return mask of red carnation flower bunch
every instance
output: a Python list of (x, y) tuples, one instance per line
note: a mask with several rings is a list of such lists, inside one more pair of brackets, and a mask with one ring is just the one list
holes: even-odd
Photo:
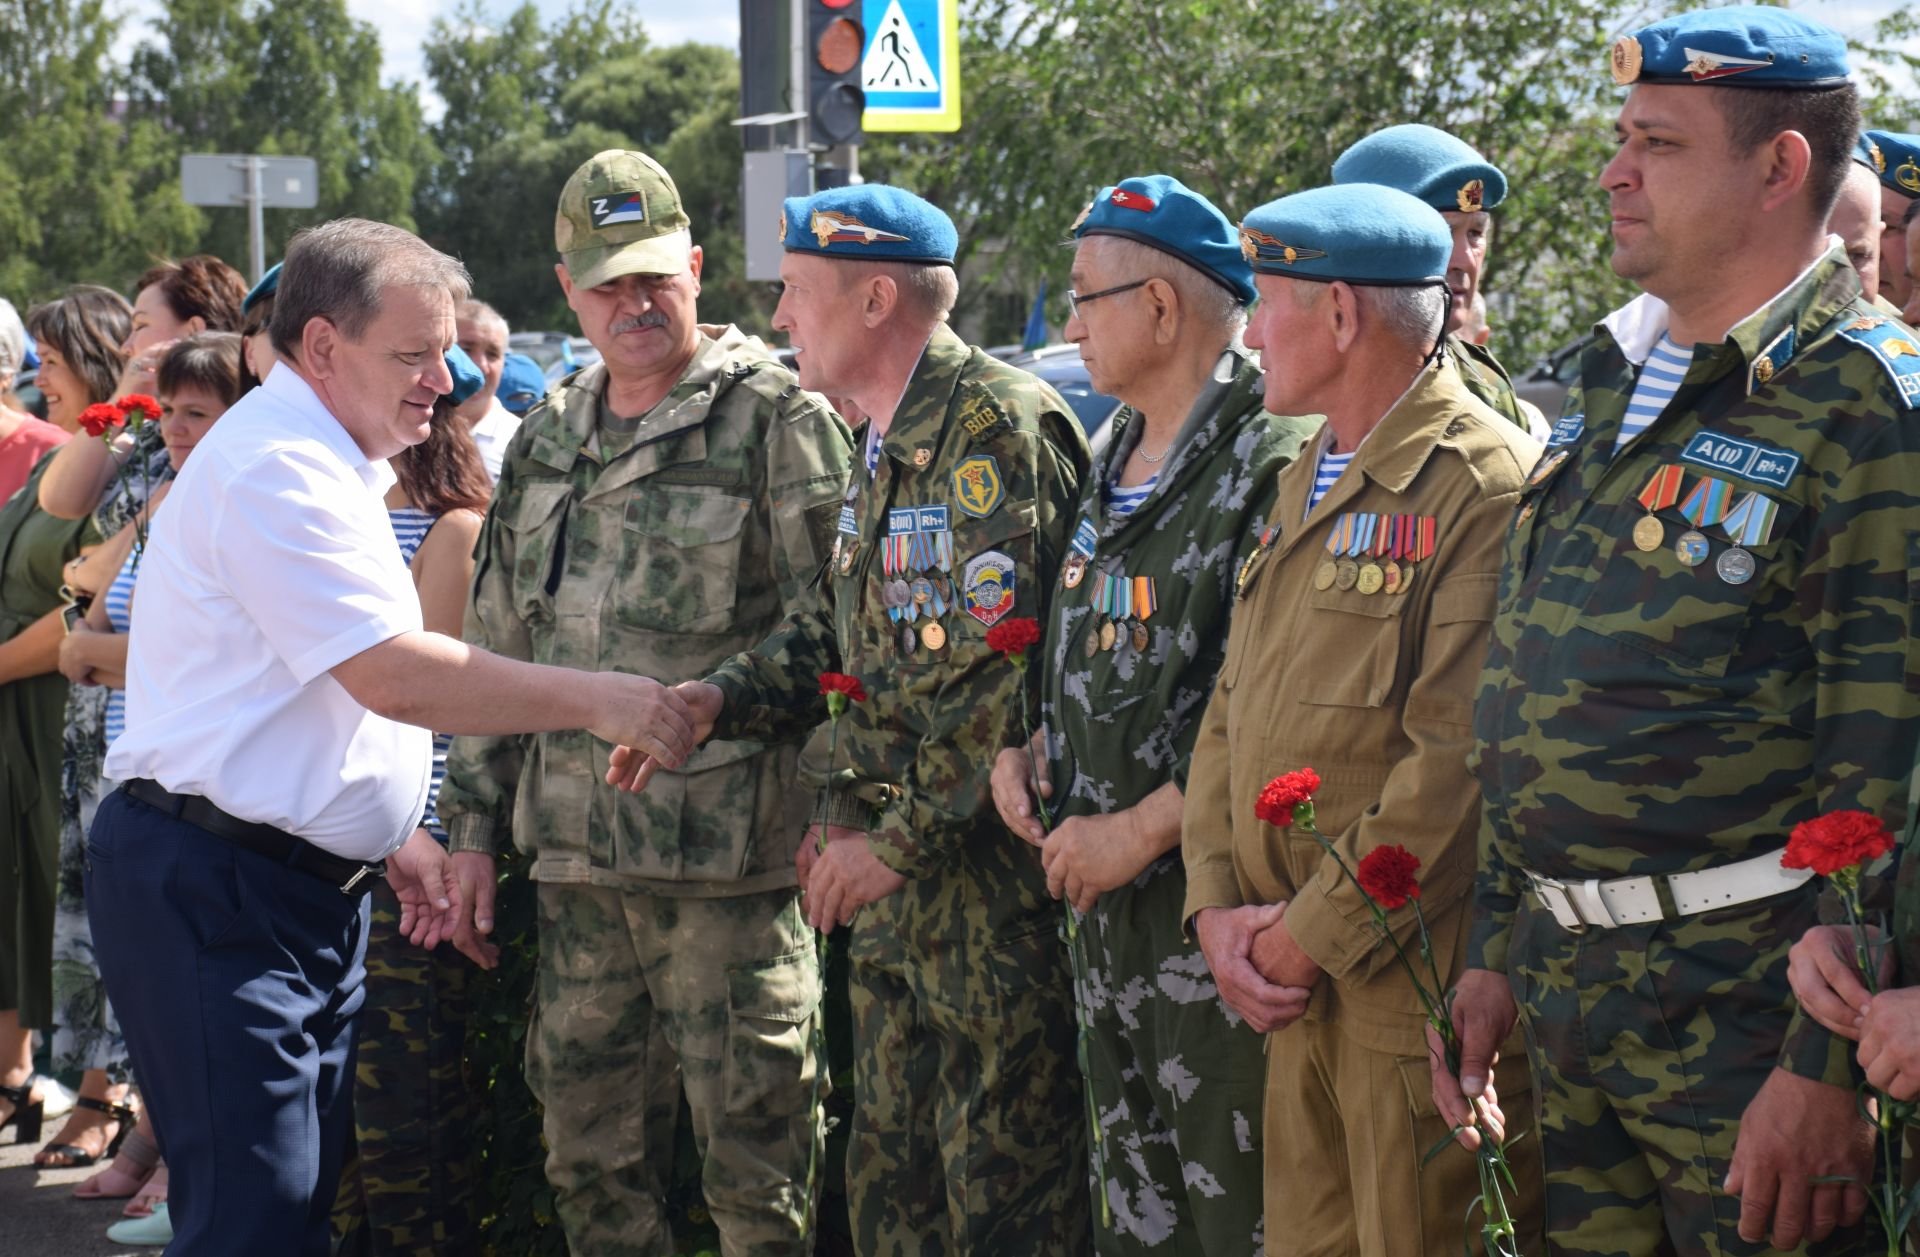
[[(1274, 777), (1262, 790), (1255, 806), (1256, 819), (1281, 827), (1297, 824), (1304, 826), (1313, 826), (1312, 797), (1322, 784), (1320, 776), (1310, 766)], [(1304, 806), (1305, 815), (1299, 814)]]
[(1036, 645), (1043, 639), (1037, 619), (1030, 618), (1016, 618), (1007, 620), (989, 629), (985, 637), (989, 648), (1008, 657), (1024, 669), (1026, 662), (1024, 653), (1028, 647)]
[(1355, 871), (1355, 879), (1364, 893), (1387, 912), (1397, 910), (1420, 898), (1420, 888), (1415, 876), (1421, 861), (1400, 844), (1375, 848), (1360, 860)]
[(834, 672), (823, 672), (819, 680), (819, 693), (825, 696), (830, 716), (836, 720), (844, 713), (849, 702), (865, 702), (868, 696), (860, 680), (851, 675)]
[(110, 402), (101, 402), (88, 405), (78, 417), (79, 426), (91, 437), (108, 438), (109, 434), (126, 423), (127, 417), (118, 405)]
[(1860, 866), (1893, 850), (1895, 838), (1878, 817), (1862, 811), (1849, 810), (1829, 813), (1794, 826), (1782, 859), (1783, 866), (1790, 869), (1809, 869), (1818, 876), (1836, 879), (1849, 872), (1857, 874)]
[[(1459, 1042), (1451, 1020), (1451, 994), (1440, 977), (1428, 926), (1420, 906), (1419, 859), (1399, 843), (1376, 846), (1351, 867), (1343, 853), (1318, 830), (1313, 798), (1323, 781), (1313, 768), (1303, 767), (1272, 778), (1261, 791), (1255, 806), (1255, 817), (1268, 824), (1302, 830), (1314, 838), (1366, 901), (1376, 932), (1410, 980), (1428, 1022), (1444, 1044), (1448, 1067), (1459, 1072)], [(1482, 1135), (1476, 1157), (1480, 1186), (1481, 1230), (1488, 1254), (1517, 1253), (1517, 1227), (1507, 1195), (1514, 1182), (1503, 1145), (1496, 1141), (1476, 1114), (1475, 1125)], [(1412, 906), (1417, 930), (1419, 969), (1392, 927), (1387, 914)]]

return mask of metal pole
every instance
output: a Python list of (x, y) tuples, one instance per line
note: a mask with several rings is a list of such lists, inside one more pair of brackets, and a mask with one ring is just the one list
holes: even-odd
[(810, 115), (808, 111), (809, 87), (809, 26), (806, 6), (809, 0), (791, 0), (792, 56), (791, 79), (789, 89), (789, 109), (799, 115), (794, 124), (793, 147), (802, 152), (808, 152), (810, 148)]
[(246, 159), (247, 171), (247, 198), (250, 240), (250, 257), (253, 281), (257, 283), (265, 274), (264, 218), (261, 179), (264, 160), (257, 156), (251, 156)]

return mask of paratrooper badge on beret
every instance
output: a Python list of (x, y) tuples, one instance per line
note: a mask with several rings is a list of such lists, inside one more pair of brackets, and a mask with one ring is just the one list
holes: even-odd
[(1879, 155), (1878, 164), (1873, 167), (1883, 185), (1908, 197), (1920, 196), (1920, 135), (1873, 129), (1863, 133), (1859, 142), (1861, 146), (1871, 146)]
[(878, 183), (828, 189), (808, 197), (787, 198), (783, 207), (782, 244), (785, 250), (835, 257), (952, 265), (958, 247), (957, 231), (947, 214), (913, 193)]
[(1275, 200), (1249, 213), (1241, 227), (1242, 248), (1255, 272), (1309, 280), (1379, 286), (1423, 286), (1443, 284), (1452, 249), (1452, 231), (1439, 211), (1404, 191), (1372, 183), (1348, 183), (1308, 190)]
[(1863, 132), (1856, 142), (1855, 160), (1867, 168), (1878, 177), (1884, 175), (1886, 170), (1886, 159), (1884, 153), (1871, 137), (1870, 133)]
[(1127, 178), (1101, 190), (1074, 221), (1070, 233), (1077, 239), (1107, 234), (1137, 241), (1193, 266), (1210, 279), (1232, 292), (1245, 305), (1257, 295), (1231, 220), (1204, 197), (1171, 176), (1159, 174)]
[(1850, 80), (1844, 40), (1829, 28), (1783, 9), (1760, 6), (1737, 6), (1689, 11), (1657, 22), (1616, 40), (1609, 53), (1613, 81), (1623, 86), (1641, 83), (1668, 85), (1702, 84), (1776, 90), (1809, 90), (1841, 86)]
[(1370, 183), (1397, 189), (1438, 210), (1470, 213), (1493, 209), (1503, 202), (1509, 189), (1504, 173), (1464, 141), (1441, 129), (1417, 123), (1388, 126), (1352, 144), (1336, 160), (1331, 172), (1335, 185)]

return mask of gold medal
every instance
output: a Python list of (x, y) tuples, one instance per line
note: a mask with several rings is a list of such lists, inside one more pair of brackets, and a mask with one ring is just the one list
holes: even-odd
[(937, 620), (930, 620), (921, 630), (920, 636), (922, 641), (928, 649), (937, 651), (945, 645), (947, 640), (947, 635), (944, 629)]
[(1356, 583), (1358, 590), (1364, 595), (1372, 595), (1377, 593), (1384, 587), (1384, 573), (1376, 563), (1369, 562), (1359, 568)]
[(1101, 627), (1099, 637), (1099, 647), (1104, 650), (1112, 650), (1117, 639), (1117, 631), (1113, 620), (1107, 620)]
[(1324, 591), (1332, 587), (1336, 580), (1337, 571), (1335, 561), (1327, 560), (1317, 566), (1313, 579), (1313, 585), (1316, 590)]
[(1383, 589), (1387, 594), (1392, 595), (1399, 592), (1404, 578), (1399, 562), (1389, 559), (1382, 567)]
[(1092, 659), (1098, 652), (1099, 648), (1100, 635), (1097, 625), (1090, 623), (1087, 635), (1083, 645), (1083, 655), (1088, 659)]
[(1353, 589), (1358, 581), (1359, 565), (1351, 559), (1342, 558), (1336, 564), (1335, 584), (1340, 590), (1345, 591)]
[(1633, 544), (1642, 552), (1652, 552), (1660, 549), (1664, 544), (1664, 526), (1657, 516), (1650, 514), (1645, 514), (1637, 521), (1632, 531)]

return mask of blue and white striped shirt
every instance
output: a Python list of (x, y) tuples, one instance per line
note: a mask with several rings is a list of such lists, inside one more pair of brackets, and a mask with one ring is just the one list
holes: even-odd
[[(389, 516), (403, 560), (409, 567), (429, 531), (437, 521), (437, 517), (414, 507), (389, 508)], [(447, 843), (448, 836), (437, 815), (437, 797), (446, 776), (446, 763), (452, 740), (452, 735), (435, 733), (432, 740), (432, 762), (431, 777), (421, 825), (440, 843)]]
[(1117, 518), (1130, 517), (1152, 492), (1157, 482), (1157, 473), (1140, 484), (1133, 486), (1109, 485), (1108, 490), (1108, 508), (1111, 515)]
[(1655, 421), (1671, 401), (1683, 381), (1691, 360), (1691, 347), (1679, 346), (1667, 333), (1662, 333), (1643, 366), (1633, 394), (1629, 401), (1614, 448), (1615, 455)]
[(1316, 468), (1314, 486), (1307, 505), (1307, 514), (1317, 507), (1345, 471), (1355, 454), (1351, 451), (1343, 454), (1334, 453), (1330, 443), (1323, 451)]
[[(105, 611), (113, 631), (126, 634), (130, 629), (130, 606), (142, 552), (137, 547), (130, 554), (104, 594)], [(124, 732), (126, 693), (125, 688), (112, 688), (109, 692), (104, 714), (104, 745), (109, 745)]]

